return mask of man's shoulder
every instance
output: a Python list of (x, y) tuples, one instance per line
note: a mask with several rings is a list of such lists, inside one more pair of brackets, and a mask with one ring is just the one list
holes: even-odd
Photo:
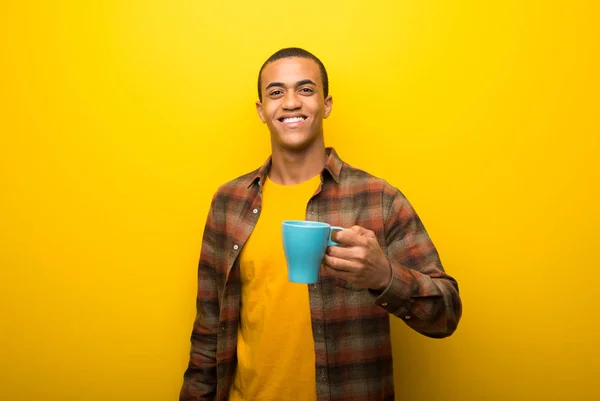
[(373, 197), (380, 199), (380, 203), (385, 220), (389, 217), (389, 213), (400, 208), (404, 209), (404, 214), (411, 213), (412, 207), (404, 193), (396, 186), (392, 184), (384, 178), (378, 176), (359, 168), (353, 167), (344, 163), (340, 178), (340, 182), (344, 188), (342, 192), (346, 195), (352, 196), (358, 203), (365, 202), (369, 205)]
[(254, 170), (237, 177), (219, 185), (213, 196), (213, 201), (216, 203), (228, 202), (238, 200), (244, 200), (248, 197), (251, 185), (257, 176), (260, 169), (258, 168)]
[(341, 172), (341, 181), (345, 186), (352, 187), (369, 189), (371, 191), (379, 191), (385, 194), (394, 196), (400, 192), (398, 188), (391, 184), (385, 179), (368, 172), (367, 171), (350, 165), (344, 162)]
[(258, 175), (259, 169), (254, 170), (239, 176), (224, 183), (219, 186), (217, 192), (222, 193), (237, 192), (241, 190), (247, 190)]

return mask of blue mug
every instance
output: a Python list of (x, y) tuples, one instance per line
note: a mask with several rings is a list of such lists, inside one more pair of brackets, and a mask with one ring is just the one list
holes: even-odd
[(338, 245), (339, 244), (331, 239), (332, 233), (337, 230), (342, 231), (343, 227), (332, 226), (326, 223), (310, 221), (292, 220), (282, 222), (283, 246), (287, 264), (289, 281), (297, 283), (308, 284), (317, 283), (321, 264), (328, 246)]

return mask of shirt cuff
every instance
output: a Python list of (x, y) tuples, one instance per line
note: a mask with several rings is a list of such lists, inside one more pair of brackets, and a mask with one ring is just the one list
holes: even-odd
[(411, 320), (413, 316), (410, 311), (412, 300), (411, 296), (415, 293), (415, 286), (417, 283), (416, 279), (409, 268), (407, 268), (393, 261), (388, 259), (392, 270), (392, 276), (389, 284), (382, 292), (370, 290), (375, 297), (375, 303), (389, 312), (405, 320)]

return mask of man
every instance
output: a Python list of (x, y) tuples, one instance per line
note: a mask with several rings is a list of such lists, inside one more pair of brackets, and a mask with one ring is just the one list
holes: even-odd
[[(456, 329), (462, 310), (456, 281), (444, 272), (436, 250), (417, 215), (405, 197), (389, 184), (343, 162), (333, 149), (324, 146), (323, 121), (332, 111), (332, 98), (328, 92), (328, 74), (318, 58), (303, 49), (287, 48), (277, 52), (266, 61), (259, 72), (257, 113), (270, 132), (272, 155), (262, 167), (221, 186), (213, 198), (204, 233), (198, 272), (197, 315), (192, 334), (191, 357), (180, 396), (181, 401), (215, 400), (220, 401), (322, 400), (341, 401), (394, 400), (389, 314), (397, 316), (419, 333), (436, 338), (449, 336)], [(348, 228), (333, 237), (341, 245), (328, 248), (318, 282), (309, 286), (288, 282), (281, 237), (281, 221), (289, 219), (314, 220)]]

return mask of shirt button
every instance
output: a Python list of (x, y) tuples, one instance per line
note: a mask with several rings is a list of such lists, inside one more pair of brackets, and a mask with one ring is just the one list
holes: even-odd
[(258, 213), (258, 209), (254, 208), (256, 209), (253, 209), (253, 213), (256, 214)]
[(239, 246), (237, 244), (233, 246), (234, 251), (235, 250), (238, 250)]
[(385, 307), (389, 304), (387, 302), (383, 302), (381, 305), (384, 307)]
[(408, 315), (403, 318), (406, 320), (410, 320), (411, 318), (412, 317)]

